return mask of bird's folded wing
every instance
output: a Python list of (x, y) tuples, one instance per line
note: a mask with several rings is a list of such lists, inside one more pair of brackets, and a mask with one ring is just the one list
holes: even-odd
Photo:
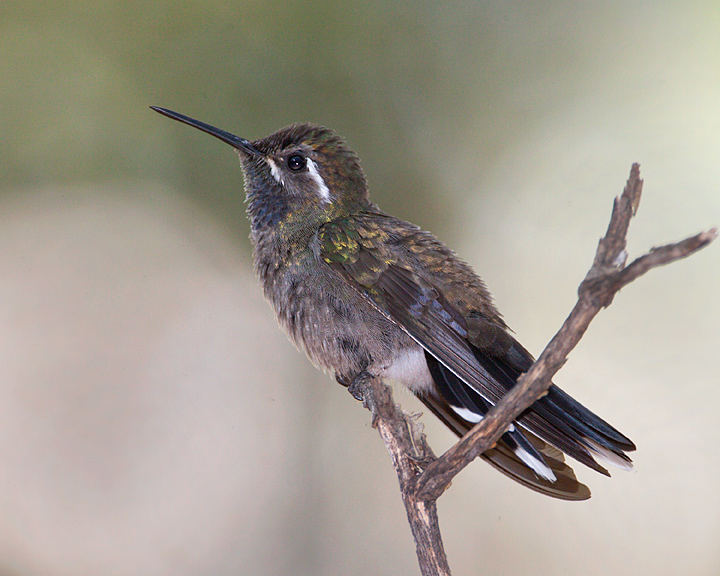
[(467, 340), (467, 324), (460, 314), (445, 301), (440, 291), (429, 282), (399, 262), (397, 252), (388, 246), (387, 233), (380, 227), (367, 224), (360, 226), (355, 222), (351, 225), (341, 220), (324, 225), (320, 233), (321, 257), (326, 263), (377, 306), (380, 312), (388, 316), (424, 348), (480, 394), (494, 403), (506, 392), (480, 364), (473, 353)]
[[(463, 397), (465, 385), (494, 405), (515, 383), (518, 376), (532, 364), (532, 357), (504, 329), (471, 314), (465, 316), (445, 298), (443, 291), (426, 276), (418, 272), (422, 266), (408, 264), (414, 258), (401, 237), (394, 237), (378, 222), (372, 219), (336, 220), (325, 225), (319, 232), (320, 258), (449, 370), (456, 378), (446, 379), (457, 397)], [(607, 474), (607, 470), (596, 462), (595, 457), (615, 465), (629, 468), (632, 462), (623, 452), (635, 448), (632, 442), (586, 408), (553, 385), (547, 396), (539, 400), (517, 420), (521, 425), (569, 455), (599, 472)]]

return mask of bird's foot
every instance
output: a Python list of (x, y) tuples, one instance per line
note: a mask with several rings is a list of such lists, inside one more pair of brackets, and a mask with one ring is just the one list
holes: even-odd
[(363, 406), (371, 411), (373, 425), (374, 427), (377, 416), (377, 409), (372, 381), (373, 376), (366, 371), (363, 371), (351, 377), (342, 377), (336, 376), (336, 380), (342, 385), (347, 387), (350, 394), (357, 400), (363, 403)]
[(370, 384), (372, 377), (368, 372), (364, 371), (350, 377), (347, 377), (336, 375), (336, 379), (338, 383), (347, 388), (349, 393), (358, 401), (365, 402), (367, 394), (372, 392)]

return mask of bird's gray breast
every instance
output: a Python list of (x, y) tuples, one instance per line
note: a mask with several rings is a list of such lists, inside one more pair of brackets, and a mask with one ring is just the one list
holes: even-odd
[(271, 263), (257, 261), (256, 266), (267, 298), (275, 310), (279, 323), (296, 345), (305, 350), (313, 363), (342, 377), (351, 377), (365, 369), (376, 375), (388, 368), (403, 350), (418, 347), (406, 333), (382, 313), (364, 296), (323, 262), (309, 249), (300, 254)]

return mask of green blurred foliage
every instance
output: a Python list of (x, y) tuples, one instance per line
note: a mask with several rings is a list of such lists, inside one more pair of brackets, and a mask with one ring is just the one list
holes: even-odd
[[(345, 136), (364, 161), (376, 198), (390, 211), (443, 226), (435, 217), (446, 196), (462, 195), (515, 141), (545, 117), (557, 114), (581, 95), (600, 89), (619, 59), (633, 59), (636, 38), (664, 34), (669, 58), (685, 31), (653, 26), (653, 20), (664, 22), (677, 7), (644, 2), (583, 5), (571, 2), (458, 2), (451, 7), (439, 2), (223, 2), (213, 0), (202, 2), (15, 2), (6, 7), (0, 29), (0, 134), (0, 178), (4, 189), (44, 183), (126, 178), (169, 179), (229, 223), (240, 220), (243, 232), (241, 181), (236, 165), (224, 159), (228, 152), (197, 134), (178, 135), (178, 127), (151, 115), (148, 104), (173, 108), (252, 139), (292, 122), (309, 120), (329, 125)], [(711, 3), (684, 5), (692, 23), (718, 17)], [(637, 95), (610, 91), (609, 97), (626, 100)], [(461, 166), (473, 170), (459, 177)]]

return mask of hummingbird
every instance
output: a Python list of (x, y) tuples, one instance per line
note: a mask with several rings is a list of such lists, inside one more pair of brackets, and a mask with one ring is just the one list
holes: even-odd
[[(165, 108), (151, 107), (156, 112), (212, 135), (236, 149), (244, 176), (255, 269), (264, 293), (286, 334), (318, 367), (328, 371), (354, 394), (365, 378), (377, 377), (406, 386), (420, 401), (459, 437), (468, 432), (534, 363), (533, 356), (513, 337), (482, 280), (465, 261), (428, 231), (386, 213), (370, 200), (366, 178), (357, 155), (332, 130), (309, 123), (292, 124), (266, 137), (251, 141)], [(481, 455), (487, 462), (520, 484), (551, 497), (568, 500), (589, 499), (590, 489), (578, 481), (564, 454), (609, 477), (605, 464), (628, 470), (633, 463), (626, 453), (636, 448), (631, 440), (553, 384), (547, 393), (516, 419), (495, 446)]]

